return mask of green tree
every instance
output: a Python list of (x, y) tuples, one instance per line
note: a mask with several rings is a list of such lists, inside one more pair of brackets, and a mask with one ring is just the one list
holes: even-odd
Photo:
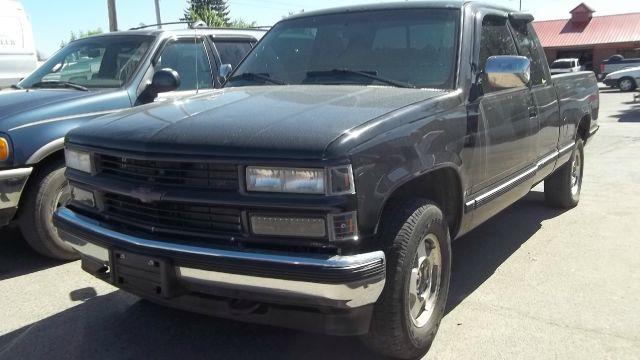
[(230, 27), (242, 29), (243, 28), (248, 28), (257, 27), (257, 23), (254, 21), (250, 23), (242, 19), (235, 19), (231, 22)]
[(228, 27), (228, 25), (224, 20), (218, 13), (210, 9), (202, 8), (204, 9), (191, 9), (188, 14), (188, 21), (192, 22), (201, 21), (205, 23), (209, 27)]
[(68, 41), (61, 41), (60, 48), (61, 46), (61, 48), (65, 46), (70, 42), (75, 40), (80, 39), (94, 35), (102, 34), (103, 30), (100, 28), (96, 28), (96, 29), (84, 31), (81, 30), (77, 33), (73, 31), (70, 32), (70, 36)]
[[(185, 11), (183, 20), (188, 21), (197, 21), (199, 20), (207, 22), (201, 18), (204, 17), (211, 17), (210, 12), (214, 12), (222, 21), (224, 27), (228, 27), (232, 24), (229, 15), (230, 12), (226, 0), (188, 0), (188, 7)], [(201, 16), (199, 17), (193, 17), (195, 16)]]

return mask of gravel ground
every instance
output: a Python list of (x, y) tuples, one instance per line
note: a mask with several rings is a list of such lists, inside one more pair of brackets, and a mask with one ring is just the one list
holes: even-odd
[[(634, 228), (640, 221), (640, 103), (631, 103), (632, 95), (610, 90), (602, 90), (601, 130), (587, 147), (585, 176), (581, 204), (575, 209), (563, 212), (543, 206), (541, 188), (536, 188), (527, 197), (454, 244), (454, 269), (448, 309), (428, 359), (554, 359), (632, 359), (640, 356), (640, 236)], [(331, 359), (374, 358), (356, 339), (331, 337), (210, 318), (157, 306), (115, 289), (82, 272), (78, 262), (64, 263), (47, 260), (35, 254), (25, 245), (17, 231), (4, 229), (0, 232), (0, 359), (63, 358), (153, 358), (284, 359), (288, 358)]]

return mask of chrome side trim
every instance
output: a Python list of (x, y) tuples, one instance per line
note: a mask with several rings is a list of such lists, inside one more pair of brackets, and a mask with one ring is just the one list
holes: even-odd
[(33, 170), (30, 166), (29, 168), (23, 168), (0, 171), (0, 209), (16, 208), (19, 204), (22, 193), (29, 177)]
[(465, 203), (465, 209), (467, 212), (475, 208), (478, 203), (482, 203), (483, 201), (508, 188), (526, 180), (528, 178), (535, 174), (538, 170), (545, 166), (552, 161), (556, 160), (566, 152), (573, 149), (575, 145), (575, 141), (563, 147), (559, 150), (555, 150), (550, 154), (537, 161), (536, 165), (515, 177), (485, 192), (481, 195), (470, 200)]
[(225, 250), (181, 244), (164, 242), (140, 238), (114, 231), (101, 226), (99, 222), (93, 220), (77, 214), (66, 208), (60, 208), (57, 212), (57, 216), (63, 220), (78, 227), (85, 228), (94, 233), (132, 245), (158, 250), (183, 253), (187, 254), (207, 256), (214, 258), (224, 258), (253, 261), (258, 261), (289, 265), (307, 265), (328, 268), (340, 268), (352, 266), (376, 260), (385, 261), (384, 252), (380, 251), (349, 256), (309, 257), (280, 255), (251, 252), (242, 252)]
[(559, 150), (559, 155), (561, 156), (568, 151), (573, 149), (575, 145), (575, 142), (573, 142), (563, 147)]
[(517, 176), (486, 192), (465, 204), (469, 207), (473, 207), (477, 202), (481, 202), (497, 193), (518, 183), (523, 181), (527, 178), (532, 176), (538, 170), (538, 166), (536, 165)]
[[(600, 127), (599, 125), (596, 126), (591, 128), (589, 132), (589, 136), (591, 137), (592, 136), (596, 133), (597, 133)], [(636, 95), (640, 98), (640, 94)]]
[(34, 168), (28, 167), (30, 168), (23, 168), (15, 169), (0, 171), (0, 180), (4, 180), (15, 179), (24, 177), (28, 177), (32, 172)]
[(64, 149), (64, 138), (60, 138), (55, 140), (48, 143), (39, 149), (27, 159), (26, 164), (32, 165), (37, 163), (55, 152)]
[(365, 283), (361, 282), (346, 284), (325, 284), (270, 278), (266, 278), (235, 274), (218, 272), (185, 267), (176, 267), (177, 277), (186, 282), (197, 283), (214, 286), (261, 293), (308, 298), (321, 299), (329, 303), (345, 304), (347, 308), (354, 308), (375, 303), (382, 292), (385, 282), (384, 278)]
[(120, 108), (117, 109), (102, 111), (85, 113), (72, 115), (57, 117), (34, 122), (18, 126), (10, 129), (9, 131), (11, 131), (25, 128), (39, 125), (52, 122), (67, 120), (78, 118), (87, 117), (95, 117), (108, 114), (119, 111), (124, 110), (130, 108)]
[(552, 153), (547, 156), (543, 157), (542, 159), (538, 160), (537, 164), (537, 168), (539, 169), (545, 166), (549, 163), (558, 159), (559, 153), (556, 149)]

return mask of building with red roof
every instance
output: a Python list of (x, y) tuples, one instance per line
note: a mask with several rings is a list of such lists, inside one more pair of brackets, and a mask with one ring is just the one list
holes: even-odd
[(598, 71), (600, 63), (614, 55), (618, 54), (628, 58), (640, 58), (640, 13), (632, 13), (602, 16), (594, 16), (595, 10), (584, 3), (582, 3), (569, 12), (572, 18), (568, 19), (533, 22), (534, 27), (544, 48), (549, 62), (562, 58), (578, 58), (588, 68)]

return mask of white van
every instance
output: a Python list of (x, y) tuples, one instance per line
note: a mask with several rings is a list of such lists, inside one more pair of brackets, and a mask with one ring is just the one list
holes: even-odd
[(37, 56), (30, 21), (20, 1), (16, 0), (0, 0), (0, 89), (4, 88), (16, 83), (37, 68)]

